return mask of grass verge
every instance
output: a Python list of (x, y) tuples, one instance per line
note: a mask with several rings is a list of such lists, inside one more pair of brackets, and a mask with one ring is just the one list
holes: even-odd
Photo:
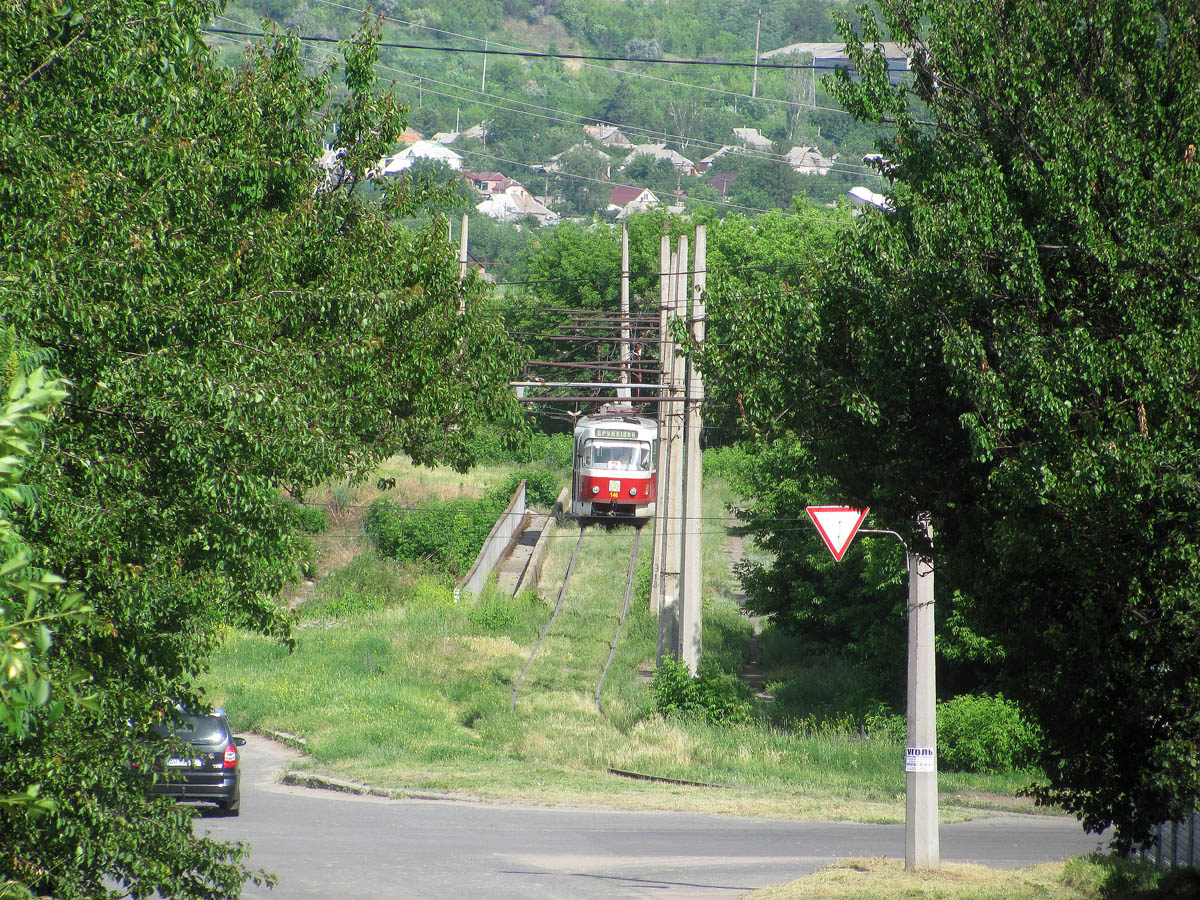
[[(262, 732), (277, 730), (304, 736), (311, 755), (303, 767), (389, 789), (452, 792), (525, 803), (588, 803), (777, 817), (887, 822), (904, 821), (903, 743), (834, 723), (773, 721), (765, 713), (750, 724), (723, 728), (697, 721), (667, 720), (653, 714), (649, 685), (641, 674), (654, 665), (657, 629), (641, 596), (635, 599), (605, 685), (601, 715), (593, 696), (619, 613), (633, 535), (631, 527), (588, 530), (562, 611), (510, 710), (513, 685), (548, 618), (579, 526), (566, 522), (555, 535), (540, 596), (507, 597), (490, 591), (475, 604), (455, 603), (448, 579), (434, 572), (399, 565), (366, 548), (315, 585), (300, 605), (295, 652), (258, 636), (232, 631), (212, 660), (207, 686), (212, 701), (226, 706), (235, 728)], [(751, 624), (740, 614), (725, 552), (727, 488), (715, 479), (704, 488), (704, 652), (723, 672), (738, 673), (746, 661)], [(969, 818), (983, 809), (1021, 809), (1013, 797), (1023, 778), (947, 775), (942, 778), (944, 822)], [(434, 482), (438, 473), (392, 463), (384, 469), (404, 497), (446, 497), (458, 489), (481, 493), (490, 485), (485, 475), (472, 472), (471, 488), (458, 473), (443, 473), (445, 491)], [(698, 788), (629, 780), (609, 773), (612, 768), (716, 785)], [(368, 486), (343, 509), (371, 499), (376, 486)], [(643, 563), (651, 550), (647, 533), (642, 542)], [(508, 472), (497, 466), (490, 477), (498, 481)]]
[(902, 861), (882, 859), (844, 859), (799, 880), (751, 892), (744, 900), (1160, 900), (1198, 896), (1200, 877), (1192, 870), (1164, 871), (1139, 861), (1095, 854), (1058, 863), (1038, 865), (1015, 870), (999, 870), (977, 865), (946, 863), (933, 870), (905, 870)]

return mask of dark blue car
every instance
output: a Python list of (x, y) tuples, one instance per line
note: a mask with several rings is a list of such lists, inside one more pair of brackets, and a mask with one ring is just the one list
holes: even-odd
[(175, 710), (167, 721), (153, 727), (160, 738), (180, 740), (185, 746), (182, 750), (176, 745), (160, 761), (161, 772), (152, 787), (152, 792), (186, 801), (197, 801), (215, 804), (219, 815), (238, 816), (240, 809), (240, 747), (246, 743), (244, 738), (233, 736), (223, 713), (219, 709), (207, 715)]

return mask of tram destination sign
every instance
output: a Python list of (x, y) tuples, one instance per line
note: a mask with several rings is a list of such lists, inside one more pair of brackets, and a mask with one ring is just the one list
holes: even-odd
[(637, 433), (635, 430), (623, 429), (598, 428), (595, 433), (597, 437), (601, 438), (624, 439), (633, 440), (637, 438)]

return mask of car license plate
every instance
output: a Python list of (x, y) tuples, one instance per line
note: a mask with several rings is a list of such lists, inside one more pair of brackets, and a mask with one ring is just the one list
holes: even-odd
[(166, 764), (170, 767), (187, 767), (192, 768), (202, 766), (202, 761), (197, 759), (175, 758), (169, 758)]

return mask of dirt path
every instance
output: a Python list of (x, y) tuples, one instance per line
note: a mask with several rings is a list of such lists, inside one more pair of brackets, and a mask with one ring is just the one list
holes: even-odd
[[(774, 698), (764, 688), (765, 670), (760, 661), (759, 640), (762, 630), (762, 619), (747, 612), (745, 606), (747, 595), (739, 588), (734, 592), (734, 597), (745, 616), (751, 621), (752, 631), (749, 641), (748, 661), (741, 674), (743, 679), (749, 683), (760, 700), (769, 701)], [(747, 538), (738, 535), (730, 534), (726, 537), (723, 549), (732, 573), (735, 566), (745, 558), (745, 549)], [(737, 520), (731, 517), (726, 525), (733, 526)]]

